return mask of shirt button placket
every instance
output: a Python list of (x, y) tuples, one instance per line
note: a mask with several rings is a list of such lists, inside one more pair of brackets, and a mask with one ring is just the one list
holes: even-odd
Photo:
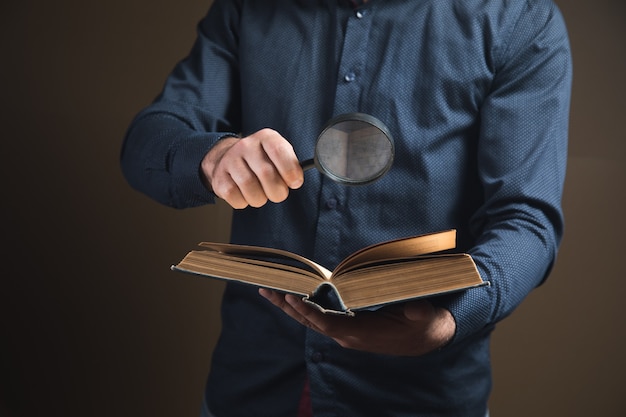
[(317, 364), (323, 361), (324, 360), (324, 356), (322, 352), (318, 351), (315, 351), (311, 356), (311, 361), (316, 364)]
[(339, 66), (340, 81), (337, 86), (335, 106), (335, 114), (350, 112), (356, 111), (356, 107), (360, 101), (361, 89), (359, 79), (364, 76), (365, 64), (367, 59), (367, 55), (369, 34), (371, 27), (371, 11), (367, 9), (361, 9), (355, 11), (349, 16), (347, 21), (344, 41)]

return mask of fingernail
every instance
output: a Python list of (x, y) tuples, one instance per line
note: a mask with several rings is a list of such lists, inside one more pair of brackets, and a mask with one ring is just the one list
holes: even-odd
[(303, 185), (304, 179), (302, 177), (292, 182), (289, 186), (291, 189), (295, 189), (299, 188)]

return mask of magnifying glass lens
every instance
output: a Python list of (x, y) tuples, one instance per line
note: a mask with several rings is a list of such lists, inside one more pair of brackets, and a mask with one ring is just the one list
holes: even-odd
[(394, 146), (393, 141), (386, 127), (378, 120), (368, 115), (360, 113), (353, 113), (339, 116), (329, 122), (327, 126), (318, 137), (315, 153), (315, 165), (323, 173), (338, 182), (348, 184), (364, 184), (374, 181), (386, 173), (391, 166), (394, 155)]
[(316, 153), (318, 163), (324, 171), (346, 181), (357, 182), (367, 182), (378, 177), (387, 170), (390, 160), (393, 156), (393, 147), (391, 142), (379, 128), (362, 121), (350, 120), (335, 124), (327, 129), (320, 137), (317, 144)]

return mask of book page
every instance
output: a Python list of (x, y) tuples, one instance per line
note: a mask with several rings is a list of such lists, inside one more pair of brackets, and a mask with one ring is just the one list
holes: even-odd
[(412, 299), (446, 293), (488, 284), (482, 280), (470, 255), (464, 254), (441, 254), (432, 256), (426, 255), (393, 263), (381, 264), (368, 268), (356, 269), (333, 278), (334, 284), (348, 308), (352, 310), (378, 305), (382, 305), (408, 299)]
[(249, 284), (302, 295), (310, 295), (321, 282), (326, 282), (320, 275), (308, 269), (299, 268), (272, 262), (259, 261), (253, 262), (241, 256), (234, 256), (211, 250), (195, 250), (188, 253), (177, 265), (172, 265), (172, 269), (204, 276)]
[(383, 242), (366, 247), (354, 253), (343, 260), (333, 271), (333, 275), (337, 275), (346, 271), (355, 269), (368, 264), (386, 261), (392, 261), (452, 249), (456, 247), (456, 230), (452, 229), (445, 231), (404, 238)]
[(307, 266), (313, 270), (323, 279), (328, 280), (332, 275), (331, 271), (309, 259), (291, 252), (279, 249), (256, 246), (231, 244), (225, 243), (202, 242), (198, 245), (215, 251), (245, 258), (249, 263), (254, 261), (247, 257), (252, 256), (264, 256), (279, 257), (294, 260)]

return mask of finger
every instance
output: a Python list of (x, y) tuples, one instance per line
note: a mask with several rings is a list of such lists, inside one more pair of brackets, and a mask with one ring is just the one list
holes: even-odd
[(249, 205), (239, 186), (229, 172), (225, 171), (215, 176), (212, 183), (212, 192), (218, 197), (224, 200), (235, 209), (243, 209)]
[(263, 186), (257, 176), (250, 167), (248, 164), (242, 164), (240, 168), (234, 167), (228, 172), (247, 204), (253, 207), (260, 207), (267, 203), (268, 199)]
[(276, 134), (267, 135), (267, 139), (262, 141), (263, 148), (268, 157), (272, 162), (276, 169), (278, 174), (286, 185), (292, 189), (297, 189), (302, 185), (304, 180), (303, 171), (299, 163), (293, 147), (286, 139), (275, 132), (272, 132)]
[(249, 154), (256, 155), (251, 149), (250, 141), (241, 140), (232, 147), (230, 152), (223, 157), (219, 163), (220, 170), (214, 179), (214, 191), (219, 197), (224, 199), (235, 208), (242, 208), (248, 205), (255, 207), (259, 207), (263, 205), (267, 202), (267, 197), (255, 172), (251, 169), (249, 161), (265, 157), (253, 156), (249, 156)]
[(215, 181), (214, 193), (219, 197), (223, 199), (236, 209), (242, 209), (248, 206), (259, 207), (267, 202), (267, 197), (264, 192), (262, 187), (255, 176), (241, 170), (237, 170), (232, 173), (230, 171), (223, 174), (219, 181)]
[(288, 195), (292, 179), (287, 178), (287, 183), (279, 171), (281, 167), (290, 162), (296, 167), (296, 171), (301, 171), (291, 144), (277, 132), (271, 129), (263, 129), (237, 142), (233, 148), (234, 152), (230, 155), (240, 158), (239, 163), (231, 165), (229, 170), (234, 180), (238, 185), (244, 197), (251, 206), (258, 207), (265, 204), (268, 200), (276, 203), (284, 201)]
[(277, 292), (266, 288), (259, 288), (258, 293), (276, 306), (282, 309), (283, 309), (283, 305), (287, 304), (286, 303), (284, 297), (285, 296), (283, 296)]
[(419, 326), (423, 328), (423, 341), (422, 343), (424, 352), (440, 347), (448, 343), (454, 335), (456, 330), (456, 324), (452, 315), (447, 309), (441, 307), (437, 308), (430, 302), (425, 299), (420, 301), (407, 303), (404, 308), (404, 314), (407, 319)]
[(416, 301), (407, 302), (404, 306), (403, 314), (406, 318), (411, 321), (429, 321), (433, 319), (435, 315), (435, 309), (433, 305), (429, 301), (425, 300), (418, 300)]
[(293, 313), (292, 317), (296, 318), (302, 324), (328, 336), (333, 337), (334, 335), (333, 329), (335, 328), (335, 322), (340, 318), (335, 316), (322, 313), (322, 312), (308, 305), (299, 298), (288, 293), (285, 297), (285, 301), (289, 304)]
[(260, 288), (259, 293), (265, 298), (277, 307), (281, 309), (286, 314), (295, 320), (308, 327), (311, 327), (311, 325), (306, 319), (306, 318), (296, 311), (286, 299), (287, 297), (291, 297), (297, 300), (299, 300), (296, 296), (290, 295), (285, 295), (269, 289)]
[(249, 165), (250, 168), (254, 173), (257, 179), (266, 199), (275, 203), (283, 202), (288, 196), (289, 192), (289, 188), (279, 173), (275, 165), (266, 154), (262, 154), (262, 157), (253, 158), (246, 161)]
[[(262, 191), (254, 174), (250, 169), (243, 156), (244, 154), (240, 149), (245, 148), (244, 141), (238, 140), (232, 144), (223, 146), (211, 151), (203, 161), (202, 169), (206, 172), (212, 190), (216, 196), (225, 200), (234, 208), (244, 208), (249, 205), (249, 201), (255, 203), (255, 192), (254, 187)], [(213, 156), (214, 152), (218, 156)]]
[(237, 157), (233, 158), (231, 150), (241, 139), (234, 137), (229, 137), (221, 140), (203, 157), (201, 164), (201, 170), (205, 184), (216, 196), (228, 202), (234, 208), (240, 209), (249, 206), (238, 186), (230, 175), (228, 171), (230, 163), (237, 163)]

